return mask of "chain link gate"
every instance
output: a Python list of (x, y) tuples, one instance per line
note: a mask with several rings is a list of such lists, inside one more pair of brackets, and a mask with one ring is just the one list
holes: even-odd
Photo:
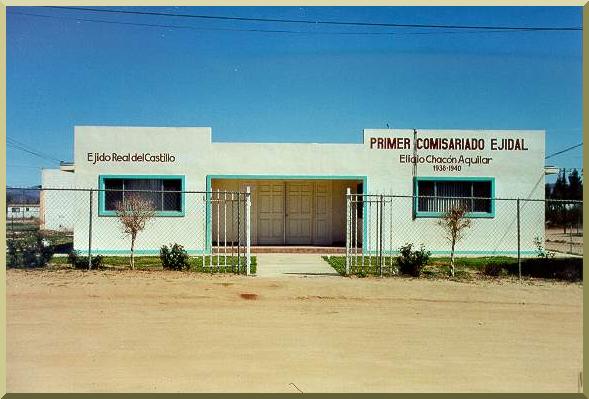
[[(246, 187), (246, 192), (233, 192), (219, 190), (204, 194), (210, 198), (205, 200), (210, 204), (211, 209), (210, 216), (211, 235), (210, 240), (210, 251), (208, 251), (209, 265), (221, 268), (230, 269), (247, 275), (251, 274), (251, 198), (250, 187)], [(205, 264), (207, 255), (203, 255), (203, 264)], [(208, 232), (210, 229), (205, 227)]]
[(374, 274), (382, 276), (397, 274), (396, 264), (390, 255), (394, 253), (393, 242), (393, 214), (392, 210), (393, 202), (392, 197), (379, 194), (354, 194), (348, 187), (346, 197), (346, 275), (355, 274), (361, 275)]
[[(199, 259), (209, 272), (232, 272), (250, 275), (251, 268), (251, 194), (248, 186), (245, 191), (207, 191), (155, 190), (127, 188), (120, 189), (36, 188), (9, 188), (7, 203), (7, 245), (12, 259), (18, 259), (19, 265), (9, 265), (9, 267), (33, 267), (32, 261), (21, 265), (24, 256), (44, 246), (56, 257), (65, 257), (75, 249), (81, 256), (88, 256), (89, 267), (95, 255), (122, 256), (130, 253), (129, 238), (122, 233), (121, 224), (117, 216), (116, 203), (125, 203), (125, 198), (137, 196), (153, 205), (156, 214), (146, 223), (145, 229), (138, 234), (135, 250), (137, 256), (158, 256), (161, 246), (177, 243), (183, 246), (191, 257)], [(37, 205), (39, 214), (31, 216), (20, 213), (23, 204)]]

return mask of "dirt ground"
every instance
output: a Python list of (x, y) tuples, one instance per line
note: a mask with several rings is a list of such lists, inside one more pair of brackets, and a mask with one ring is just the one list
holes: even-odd
[(198, 275), (179, 272), (49, 271), (7, 271), (7, 392), (252, 392), (369, 392), (488, 392), (577, 392), (582, 360), (582, 285), (536, 281), (520, 284), (508, 281), (466, 283), (436, 280), (318, 277), (282, 277), (272, 278)]
[(570, 253), (582, 256), (583, 254), (583, 232), (582, 228), (578, 230), (574, 228), (571, 230), (567, 229), (566, 234), (562, 228), (552, 228), (550, 229), (546, 229), (545, 236), (545, 250), (554, 251), (562, 253)]

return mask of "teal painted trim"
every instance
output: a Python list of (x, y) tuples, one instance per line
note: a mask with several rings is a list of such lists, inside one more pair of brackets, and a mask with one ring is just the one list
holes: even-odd
[[(95, 255), (99, 254), (108, 255), (130, 255), (130, 250), (125, 250), (103, 249), (92, 249), (92, 254)], [(159, 255), (161, 249), (138, 249), (133, 252), (137, 255)], [(198, 249), (188, 249), (185, 251), (189, 254), (197, 255), (201, 255), (205, 253), (205, 251)], [(86, 253), (89, 251), (86, 249), (75, 249), (82, 253)]]
[[(454, 251), (455, 255), (513, 255), (517, 256), (518, 252), (517, 250), (500, 250), (496, 251), (488, 250), (465, 250), (461, 251)], [(436, 251), (429, 251), (433, 255), (450, 255), (452, 251), (448, 250), (440, 250)], [(523, 250), (519, 252), (522, 255), (537, 255), (537, 250)], [(393, 251), (383, 251), (383, 254), (394, 255), (398, 255), (401, 253), (397, 250)], [(378, 255), (378, 251), (368, 251), (364, 254), (374, 255)]]
[(413, 200), (414, 213), (416, 218), (438, 218), (443, 216), (444, 212), (424, 212), (418, 211), (419, 186), (418, 181), (476, 181), (491, 182), (491, 212), (468, 212), (465, 216), (469, 218), (495, 218), (496, 215), (495, 177), (465, 177), (461, 176), (457, 177), (442, 176), (444, 177), (426, 176), (416, 176), (413, 183), (414, 185), (415, 196)]
[[(212, 189), (212, 179), (234, 179), (257, 180), (361, 180), (363, 183), (363, 194), (367, 194), (367, 176), (329, 175), (284, 175), (234, 174), (225, 175), (221, 174), (215, 175), (206, 175), (206, 183), (207, 201), (206, 212), (207, 222), (211, 217), (211, 223), (207, 223), (207, 243), (206, 245), (207, 251), (210, 251), (212, 240), (212, 230), (209, 228), (212, 223), (212, 215), (210, 209), (210, 201), (209, 194)], [(366, 204), (364, 201), (363, 206), (363, 238), (365, 235), (367, 226), (366, 209)]]
[[(440, 218), (445, 213), (441, 212), (417, 212), (415, 217), (422, 218)], [(490, 213), (480, 212), (469, 212), (465, 214), (465, 217), (470, 218), (494, 218), (494, 214)]]
[[(474, 255), (478, 254), (485, 255), (517, 255), (519, 251), (515, 250), (503, 250), (499, 251), (485, 250), (473, 250), (471, 251), (455, 251), (455, 254), (460, 255)], [(532, 255), (532, 254), (536, 255), (538, 251), (532, 250), (522, 250), (519, 254), (526, 255)], [(446, 251), (439, 250), (441, 251), (431, 251), (432, 254), (438, 254), (451, 255), (451, 251), (448, 250)]]
[[(127, 175), (109, 174), (107, 175), (99, 175), (99, 182), (98, 186), (100, 191), (98, 193), (98, 216), (104, 216), (111, 217), (116, 216), (116, 211), (109, 211), (105, 209), (105, 195), (104, 180), (109, 178), (126, 179), (144, 179), (148, 178), (155, 179), (181, 179), (181, 191), (185, 191), (185, 175)], [(156, 211), (155, 216), (158, 217), (184, 217), (186, 212), (185, 199), (185, 193), (181, 192), (181, 211)]]
[(251, 175), (242, 174), (229, 175), (207, 175), (207, 184), (210, 179), (239, 179), (262, 180), (355, 180), (366, 179), (366, 176), (353, 176), (331, 175), (265, 175), (253, 174)]

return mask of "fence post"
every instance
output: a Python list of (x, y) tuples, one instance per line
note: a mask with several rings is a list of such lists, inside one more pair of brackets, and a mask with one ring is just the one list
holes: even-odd
[(251, 271), (250, 243), (251, 238), (251, 234), (250, 230), (251, 226), (250, 222), (251, 210), (251, 195), (250, 186), (247, 186), (246, 189), (246, 227), (246, 275), (250, 275)]
[[(241, 206), (241, 196), (242, 194), (240, 190), (237, 194), (237, 266), (238, 274), (241, 274), (241, 245), (242, 241), (241, 232), (241, 214), (240, 210)], [(212, 262), (212, 257), (211, 259), (211, 264)]]
[(89, 196), (89, 227), (88, 248), (88, 269), (91, 269), (92, 265), (92, 250), (91, 252), (92, 244), (92, 234), (93, 212), (93, 191), (94, 190), (90, 189)]
[(384, 198), (382, 194), (380, 195), (379, 212), (379, 221), (380, 225), (379, 238), (379, 269), (380, 277), (384, 276), (383, 275), (383, 270), (382, 272), (383, 264), (383, 210), (383, 206)]
[(351, 222), (350, 218), (351, 214), (351, 189), (349, 186), (346, 190), (346, 249), (345, 272), (345, 276), (349, 275), (350, 265), (350, 248), (351, 242), (350, 244)]
[(573, 225), (571, 221), (571, 225), (569, 231), (569, 253), (572, 254), (573, 254), (573, 237), (572, 235)]
[(520, 198), (517, 198), (517, 251), (518, 267), (518, 271), (519, 279), (521, 280), (522, 275), (521, 268), (521, 240), (520, 219)]
[(21, 201), (21, 205), (19, 208), (21, 211), (21, 216), (22, 214), (21, 220), (23, 227), (24, 230), (25, 216), (25, 205), (24, 207), (26, 200), (25, 190), (23, 187), (22, 192)]

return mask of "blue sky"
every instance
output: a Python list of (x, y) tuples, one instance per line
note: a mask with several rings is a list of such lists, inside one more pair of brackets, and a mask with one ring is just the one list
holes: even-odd
[[(545, 129), (547, 155), (582, 141), (582, 65), (581, 32), (451, 32), (447, 30), (315, 25), (230, 21), (96, 13), (37, 7), (7, 7), (7, 136), (58, 160), (73, 160), (73, 125), (212, 126), (215, 141), (332, 142), (360, 142), (363, 128), (404, 128)], [(117, 9), (266, 18), (460, 25), (555, 26), (582, 26), (581, 7), (125, 7), (107, 7)], [(16, 186), (40, 184), (40, 167), (53, 167), (59, 163), (7, 147), (7, 184)], [(569, 168), (583, 166), (581, 148), (551, 159), (548, 163)], [(168, 28), (83, 21), (79, 19), (145, 24), (188, 26), (194, 28)], [(254, 29), (302, 31), (311, 33), (278, 33), (234, 31), (225, 29)], [(352, 32), (396, 34), (347, 34)]]

